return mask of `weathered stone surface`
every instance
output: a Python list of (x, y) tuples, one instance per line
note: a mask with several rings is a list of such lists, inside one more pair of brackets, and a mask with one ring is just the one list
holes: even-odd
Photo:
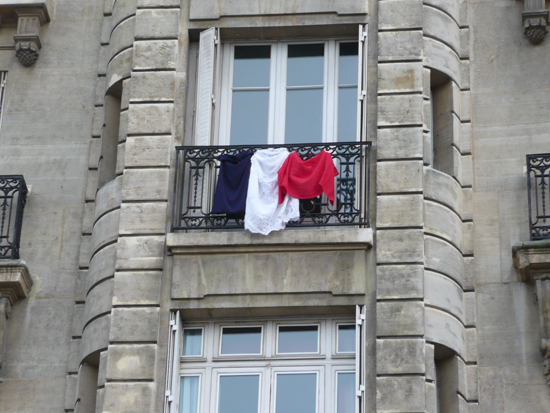
[(130, 101), (134, 102), (147, 101), (147, 102), (156, 101), (174, 101), (175, 85), (175, 72), (169, 71), (164, 72), (141, 72), (133, 74), (131, 81)]
[(133, 45), (134, 39), (136, 18), (132, 17), (126, 20), (125, 20), (118, 25), (114, 27), (110, 39), (110, 53), (109, 58), (112, 59), (116, 55), (126, 49), (130, 48)]
[(423, 166), (421, 161), (390, 161), (377, 163), (377, 193), (408, 192), (417, 192), (422, 190), (422, 170)]
[(124, 172), (122, 187), (122, 201), (166, 201), (168, 197), (169, 184), (168, 186), (169, 173), (169, 169), (129, 169)]
[(391, 96), (387, 95), (379, 96), (378, 101), (378, 126), (393, 126), (412, 125), (417, 126), (422, 125), (423, 116), (422, 111), (423, 99), (421, 94), (416, 95), (395, 95)]
[(164, 236), (135, 236), (129, 237), (127, 236), (118, 238), (117, 249), (117, 257), (116, 268), (125, 270), (134, 269), (140, 270), (145, 269), (158, 269), (162, 268), (163, 257), (164, 253)]
[(424, 271), (422, 265), (386, 265), (377, 267), (377, 288), (376, 290), (378, 299), (423, 298), (424, 294)]
[(378, 160), (404, 159), (411, 158), (422, 158), (423, 154), (423, 136), (421, 127), (414, 127), (410, 128), (391, 128), (378, 130), (378, 145), (377, 156)]
[(402, 230), (378, 230), (377, 233), (378, 246), (376, 251), (378, 263), (405, 263), (422, 262), (424, 258), (423, 237), (422, 230), (413, 230), (406, 229)]
[(377, 412), (419, 412), (425, 410), (425, 382), (424, 377), (412, 376), (410, 377), (379, 377), (376, 379), (377, 387), (376, 397), (377, 401)]
[(423, 8), (421, 1), (383, 1), (379, 3), (378, 18), (378, 26), (379, 30), (393, 30), (416, 29), (421, 29), (423, 24), (422, 13)]
[(82, 360), (87, 356), (97, 351), (106, 349), (109, 343), (109, 332), (111, 315), (105, 315), (90, 322), (85, 328), (82, 334), (82, 339), (80, 349), (80, 359)]
[(426, 271), (424, 284), (425, 302), (428, 304), (446, 311), (452, 314), (459, 319), (465, 324), (465, 306), (462, 288), (457, 283), (446, 277), (430, 271)]
[(136, 12), (136, 22), (135, 37), (137, 40), (148, 39), (176, 39), (177, 37), (179, 24), (179, 9), (143, 9)]
[(120, 216), (120, 210), (117, 209), (104, 215), (97, 220), (93, 228), (91, 245), (93, 254), (107, 244), (115, 242), (118, 237), (119, 229), (118, 231)]
[(177, 40), (151, 40), (147, 41), (136, 41), (134, 44), (134, 59), (133, 64), (135, 70), (172, 69), (176, 68), (177, 52)]
[(130, 104), (128, 116), (128, 134), (140, 134), (144, 135), (151, 134), (170, 134), (171, 130), (173, 110), (173, 104), (167, 103), (160, 104)]
[(379, 61), (392, 61), (415, 60), (420, 60), (422, 56), (422, 32), (418, 31), (397, 31), (395, 32), (383, 32), (379, 33), (378, 48), (379, 55), (378, 56)]
[(170, 166), (170, 154), (172, 139), (170, 136), (146, 136), (144, 137), (129, 137), (126, 142), (125, 163), (127, 167), (148, 166)]
[(378, 196), (377, 201), (377, 209), (378, 213), (377, 220), (377, 224), (378, 228), (382, 228), (389, 227), (393, 228), (402, 227), (417, 227), (423, 225), (423, 199), (421, 195), (389, 195), (385, 196)]
[(459, 216), (452, 210), (438, 203), (428, 201), (424, 201), (424, 209), (425, 229), (426, 233), (445, 239), (461, 251), (463, 251), (463, 224)]
[(103, 410), (104, 413), (149, 413), (153, 404), (154, 393), (156, 387), (154, 383), (118, 383), (106, 383)]
[(114, 308), (112, 312), (112, 319), (109, 337), (110, 343), (125, 342), (123, 343), (134, 342), (142, 343), (147, 342), (157, 342), (158, 336), (159, 308)]
[(121, 209), (120, 230), (120, 234), (126, 235), (133, 234), (159, 234), (164, 233), (166, 226), (166, 222), (167, 218), (166, 214), (167, 205), (164, 201), (157, 203), (123, 203)]
[(467, 339), (465, 329), (459, 320), (448, 313), (430, 307), (426, 307), (425, 312), (425, 326), (426, 340), (442, 344), (452, 349), (462, 357), (468, 360), (470, 360), (467, 347)]
[(461, 47), (459, 26), (457, 24), (449, 15), (435, 8), (429, 7), (423, 7), (423, 24), (424, 34), (432, 38), (434, 38), (451, 47), (455, 53), (460, 54)]
[(107, 380), (153, 380), (155, 371), (156, 345), (110, 345), (108, 349), (107, 376)]
[(418, 339), (379, 339), (377, 342), (377, 357), (376, 370), (378, 375), (424, 374), (425, 370), (425, 341)]
[(377, 303), (377, 337), (404, 336), (424, 335), (424, 319), (423, 315), (424, 309), (423, 303), (419, 301), (397, 301), (389, 302), (381, 302)]
[(110, 312), (112, 307), (112, 301), (114, 284), (112, 278), (99, 284), (91, 290), (88, 293), (84, 310), (83, 319), (83, 323), (86, 324), (92, 319), (102, 314), (106, 314)]
[(143, 305), (160, 304), (161, 278), (163, 272), (151, 271), (149, 272), (120, 272), (115, 275), (115, 284), (113, 298), (113, 305)]

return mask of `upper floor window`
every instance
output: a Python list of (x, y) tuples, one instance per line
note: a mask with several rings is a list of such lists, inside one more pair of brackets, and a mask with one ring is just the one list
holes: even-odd
[(359, 25), (359, 38), (293, 40), (289, 41), (227, 42), (221, 43), (218, 29), (213, 28), (201, 32), (198, 48), (198, 56), (196, 88), (190, 88), (196, 100), (193, 128), (194, 144), (199, 146), (216, 145), (247, 145), (366, 141), (366, 27)]
[(329, 40), (297, 43), (280, 42), (268, 44), (226, 44), (223, 53), (223, 61), (220, 116), (219, 143), (224, 144), (282, 144), (330, 142), (334, 141), (347, 142), (356, 140), (358, 89), (358, 41)]

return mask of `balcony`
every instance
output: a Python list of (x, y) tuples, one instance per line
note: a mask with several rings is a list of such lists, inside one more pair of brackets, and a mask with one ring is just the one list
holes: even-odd
[(273, 145), (211, 146), (177, 146), (176, 175), (174, 187), (172, 232), (182, 230), (238, 230), (244, 228), (244, 217), (228, 216), (224, 214), (212, 214), (211, 211), (220, 164), (220, 155), (233, 154), (248, 150), (254, 152), (261, 149), (286, 147), (290, 152), (297, 152), (304, 161), (324, 151), (330, 153), (339, 173), (335, 183), (336, 199), (332, 206), (324, 194), (316, 198), (300, 201), (300, 219), (288, 223), (287, 227), (311, 227), (344, 226), (369, 227), (369, 174), (371, 142)]
[(19, 175), (0, 175), (0, 259), (19, 259), (19, 251), (23, 217), (23, 211), (25, 206), (28, 190), (23, 176)]
[(527, 155), (527, 177), (528, 191), (529, 213), (530, 237), (531, 241), (550, 239), (550, 154), (536, 154), (534, 155)]

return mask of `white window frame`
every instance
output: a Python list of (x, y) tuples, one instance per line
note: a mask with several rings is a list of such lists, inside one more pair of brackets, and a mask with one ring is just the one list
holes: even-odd
[(265, 406), (268, 401), (265, 395), (265, 388), (267, 384), (266, 376), (267, 372), (265, 368), (258, 367), (254, 368), (226, 368), (222, 367), (212, 369), (212, 388), (210, 405), (214, 407), (214, 412), (218, 412), (219, 404), (219, 400), (220, 380), (222, 376), (259, 376), (258, 413), (265, 411)]
[(325, 398), (323, 393), (328, 393), (326, 392), (321, 392), (321, 387), (326, 387), (325, 372), (325, 366), (292, 366), (290, 367), (276, 367), (272, 368), (271, 381), (271, 388), (273, 389), (271, 401), (271, 413), (277, 413), (276, 399), (277, 397), (277, 375), (316, 374), (316, 405), (315, 412), (317, 413), (324, 412), (325, 404)]
[(199, 329), (202, 331), (201, 338), (201, 351), (200, 355), (185, 355), (183, 354), (184, 346), (184, 342), (182, 341), (181, 349), (182, 349), (180, 356), (181, 358), (188, 359), (204, 359), (205, 357), (204, 353), (205, 333), (205, 327), (200, 325), (196, 325), (198, 326), (192, 326), (184, 327), (182, 330), (182, 340), (184, 340), (185, 336), (185, 330), (188, 330)]
[[(322, 341), (323, 333), (322, 335), (323, 324), (322, 322), (300, 323), (293, 323), (277, 322), (275, 328), (275, 332), (274, 336), (275, 342), (274, 348), (275, 352), (274, 357), (305, 357), (314, 355), (323, 355), (323, 345)], [(280, 327), (309, 327), (311, 326), (317, 326), (317, 351), (313, 352), (287, 352), (283, 353), (279, 352), (279, 333)]]
[(357, 324), (352, 321), (353, 322), (335, 322), (334, 331), (334, 335), (333, 352), (333, 356), (338, 357), (344, 357), (355, 356), (357, 350), (352, 352), (342, 352), (338, 351), (339, 345), (339, 339), (338, 330), (339, 326), (344, 325), (354, 325), (356, 330), (356, 335), (357, 333)]
[[(285, 140), (288, 45), (324, 44), (324, 69), (323, 92), (323, 109), (322, 142), (337, 142), (338, 122), (338, 93), (340, 86), (338, 81), (339, 75), (339, 44), (344, 43), (350, 43), (358, 41), (353, 38), (341, 38), (339, 39), (313, 39), (298, 41), (254, 42), (236, 42), (224, 43), (222, 47), (222, 68), (221, 91), (218, 138), (218, 145), (230, 145), (230, 139), (231, 126), (234, 56), (235, 46), (245, 45), (250, 46), (271, 46), (268, 130), (267, 144), (282, 144)], [(359, 83), (349, 86), (360, 88)], [(359, 74), (362, 65), (360, 61), (358, 69)], [(290, 89), (300, 89), (303, 87), (299, 86)]]
[[(250, 357), (254, 358), (263, 357), (265, 353), (265, 330), (266, 332), (265, 324), (260, 323), (246, 324), (232, 324), (218, 323), (215, 327), (214, 332), (215, 334), (214, 341), (216, 344), (217, 353), (216, 351), (216, 358), (224, 359), (229, 358), (235, 358)], [(223, 328), (256, 328), (261, 327), (260, 340), (260, 353), (242, 353), (222, 354)]]

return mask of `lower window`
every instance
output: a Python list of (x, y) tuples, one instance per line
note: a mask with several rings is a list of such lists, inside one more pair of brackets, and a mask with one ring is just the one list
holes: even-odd
[(310, 319), (299, 319), (192, 322), (184, 324), (181, 345), (179, 379), (179, 413), (215, 412), (220, 413), (330, 413), (356, 413), (356, 375), (355, 368), (356, 325), (354, 319), (338, 318)]

